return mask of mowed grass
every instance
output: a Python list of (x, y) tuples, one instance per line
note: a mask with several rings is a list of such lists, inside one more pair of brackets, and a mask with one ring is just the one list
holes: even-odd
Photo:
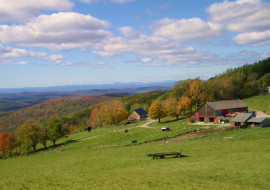
[[(270, 128), (261, 128), (263, 129), (249, 128), (251, 129), (237, 130), (214, 136), (187, 141), (163, 144), (145, 144), (133, 146), (125, 146), (105, 148), (91, 148), (91, 146), (82, 146), (82, 148), (67, 148), (77, 143), (71, 144), (56, 149), (45, 151), (29, 156), (18, 157), (4, 160), (0, 160), (0, 189), (113, 189), (117, 190), (128, 189), (232, 189), (270, 189), (270, 184), (269, 180), (270, 172)], [(189, 157), (177, 158), (170, 158), (154, 160), (146, 156), (146, 153), (165, 152), (171, 152), (173, 151), (180, 151)], [(234, 137), (229, 140), (223, 137)]]
[(270, 95), (269, 93), (267, 94), (263, 94), (256, 96), (255, 96), (248, 98), (242, 100), (248, 105), (250, 109), (255, 109), (257, 110), (264, 111), (268, 114), (270, 115)]

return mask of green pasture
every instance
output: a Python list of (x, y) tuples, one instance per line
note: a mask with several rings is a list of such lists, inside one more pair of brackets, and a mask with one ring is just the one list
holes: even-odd
[(244, 102), (248, 105), (250, 110), (254, 109), (262, 111), (264, 111), (268, 114), (270, 115), (270, 95), (269, 93), (267, 94), (263, 94), (256, 96), (255, 96), (248, 98), (243, 99)]
[[(270, 154), (270, 128), (257, 129), (253, 128), (248, 129), (232, 131), (219, 135), (192, 140), (174, 143), (156, 144), (145, 144), (134, 146), (125, 146), (105, 148), (92, 148), (88, 147), (73, 149), (68, 147), (73, 146), (73, 144), (66, 145), (66, 149), (61, 148), (44, 151), (29, 156), (25, 156), (3, 160), (0, 160), (0, 189), (75, 189), (132, 189), (223, 189), (270, 189), (269, 177), (270, 175), (270, 164), (269, 160)], [(173, 152), (179, 151), (188, 157), (178, 158), (171, 158), (154, 160), (146, 155), (147, 153), (166, 152)], [(224, 137), (233, 137), (227, 141)]]

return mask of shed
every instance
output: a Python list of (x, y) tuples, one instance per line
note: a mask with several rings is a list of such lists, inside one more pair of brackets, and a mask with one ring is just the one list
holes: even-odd
[(242, 101), (238, 99), (234, 100), (228, 100), (212, 102), (206, 102), (206, 104), (199, 109), (196, 113), (189, 118), (189, 120), (209, 122), (214, 122), (217, 117), (220, 116), (225, 116), (225, 114), (233, 112), (247, 112), (248, 110), (248, 106)]
[(147, 118), (147, 114), (145, 110), (141, 108), (137, 108), (139, 109), (136, 109), (132, 112), (128, 118), (129, 121), (134, 121), (139, 122), (137, 121), (145, 120)]
[(228, 123), (229, 121), (226, 117), (222, 116), (218, 116), (217, 118), (216, 116), (215, 122), (216, 124), (223, 123)]
[(231, 125), (235, 127), (238, 126), (243, 126), (243, 127), (247, 126), (247, 121), (254, 116), (253, 115), (252, 113), (239, 113), (233, 120), (232, 118), (232, 121)]
[(270, 125), (270, 121), (266, 118), (260, 118), (252, 117), (252, 118), (248, 120), (248, 124), (249, 124), (254, 127), (263, 127), (261, 128), (265, 127), (269, 127)]

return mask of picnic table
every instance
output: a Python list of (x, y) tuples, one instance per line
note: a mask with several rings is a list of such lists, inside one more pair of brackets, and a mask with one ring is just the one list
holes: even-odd
[(148, 157), (153, 157), (153, 159), (158, 159), (158, 158), (162, 159), (168, 156), (171, 157), (175, 157), (176, 158), (181, 157), (181, 153), (179, 152), (171, 152), (167, 153), (161, 153), (147, 154)]

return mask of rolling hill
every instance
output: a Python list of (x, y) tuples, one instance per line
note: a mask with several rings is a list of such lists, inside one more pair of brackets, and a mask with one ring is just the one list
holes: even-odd
[(5, 113), (0, 116), (0, 126), (1, 126), (0, 130), (8, 129), (9, 131), (13, 131), (19, 126), (27, 120), (31, 118), (43, 122), (47, 121), (51, 116), (56, 115), (59, 117), (67, 116), (68, 115), (84, 109), (93, 105), (97, 104), (115, 97), (115, 95), (109, 96), (111, 95), (101, 95), (97, 96), (90, 96), (76, 97), (72, 97), (58, 98), (44, 101), (40, 103), (18, 110), (10, 112)]

